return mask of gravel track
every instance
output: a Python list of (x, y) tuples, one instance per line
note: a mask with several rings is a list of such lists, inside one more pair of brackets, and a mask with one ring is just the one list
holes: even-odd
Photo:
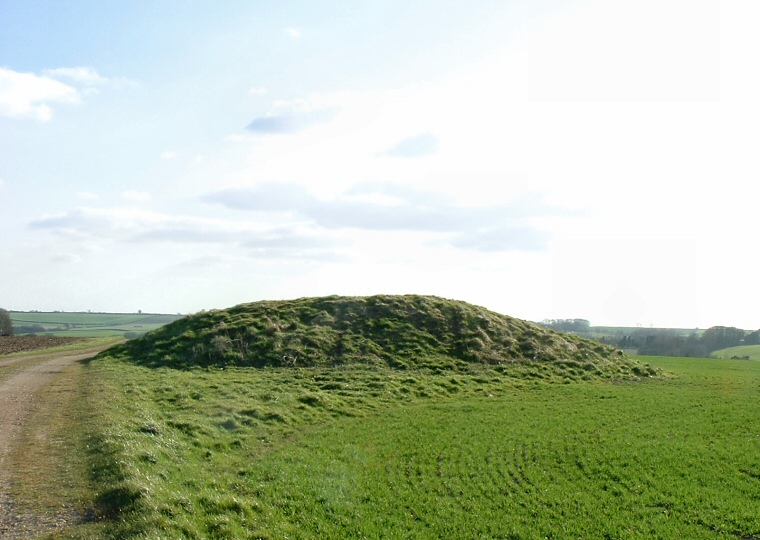
[(0, 428), (0, 538), (12, 540), (30, 538), (66, 525), (79, 518), (69, 510), (64, 509), (59, 516), (19, 514), (9, 492), (11, 481), (15, 481), (9, 457), (17, 438), (24, 428), (26, 420), (38, 401), (40, 391), (67, 367), (75, 362), (92, 357), (108, 346), (100, 346), (87, 349), (4, 358), (0, 355)]

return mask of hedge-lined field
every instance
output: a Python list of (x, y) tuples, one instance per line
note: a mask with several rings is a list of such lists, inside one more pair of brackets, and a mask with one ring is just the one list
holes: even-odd
[(23, 312), (9, 311), (14, 328), (14, 333), (19, 334), (31, 333), (75, 337), (96, 337), (123, 336), (128, 333), (130, 337), (151, 331), (180, 318), (180, 315), (158, 314), (141, 314), (70, 312)]

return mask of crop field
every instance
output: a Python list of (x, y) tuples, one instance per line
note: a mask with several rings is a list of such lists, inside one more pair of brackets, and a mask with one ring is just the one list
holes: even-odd
[(11, 311), (10, 314), (16, 334), (35, 333), (74, 337), (98, 337), (121, 336), (127, 333), (138, 335), (160, 327), (181, 317), (179, 315), (159, 314), (140, 314), (69, 312), (23, 312)]
[(90, 538), (671, 538), (760, 538), (760, 362), (649, 357), (645, 361), (665, 369), (667, 376), (632, 381), (564, 381), (551, 375), (500, 372), (485, 368), (454, 373), (355, 366), (328, 368), (200, 368), (183, 370), (140, 366), (105, 357), (90, 362), (83, 391), (92, 405), (84, 441), (98, 492), (95, 503), (102, 521), (86, 526)]

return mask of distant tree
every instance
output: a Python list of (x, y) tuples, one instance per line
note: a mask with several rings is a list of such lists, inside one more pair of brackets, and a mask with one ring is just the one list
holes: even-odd
[(663, 356), (681, 356), (681, 352), (685, 338), (679, 335), (675, 331), (668, 329), (652, 329), (647, 331), (644, 341), (638, 348), (638, 354), (644, 355)]
[(43, 326), (38, 324), (33, 324), (31, 325), (19, 325), (14, 327), (14, 334), (20, 335), (23, 334), (28, 334), (43, 333), (48, 330)]
[(744, 339), (747, 331), (732, 327), (715, 326), (705, 330), (702, 336), (702, 342), (706, 350), (710, 352), (726, 348), (744, 344)]
[(585, 334), (590, 332), (590, 321), (583, 319), (547, 319), (539, 323), (543, 326), (550, 329), (562, 332)]
[(689, 335), (686, 339), (683, 350), (680, 354), (680, 356), (693, 357), (708, 357), (709, 355), (700, 337), (699, 337), (696, 332)]
[(745, 345), (756, 345), (760, 344), (760, 330), (756, 330), (756, 331), (750, 333), (745, 336), (745, 342), (744, 340)]
[(623, 340), (621, 348), (637, 349), (637, 354), (657, 356), (700, 357), (705, 357), (709, 355), (697, 333), (684, 334), (674, 329), (643, 329), (635, 331)]
[(9, 336), (13, 334), (13, 324), (9, 313), (7, 310), (0, 308), (0, 336)]

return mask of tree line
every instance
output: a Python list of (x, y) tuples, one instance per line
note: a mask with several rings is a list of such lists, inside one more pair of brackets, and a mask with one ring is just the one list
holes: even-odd
[(562, 332), (581, 334), (585, 334), (590, 333), (591, 329), (589, 320), (583, 319), (545, 319), (539, 324), (547, 328)]
[(639, 355), (695, 357), (709, 357), (714, 351), (742, 345), (760, 345), (760, 330), (748, 331), (734, 327), (716, 326), (708, 329), (701, 333), (695, 332), (685, 335), (676, 330), (660, 329), (654, 330), (650, 329), (637, 331), (621, 337), (607, 337), (600, 340), (623, 349), (636, 349)]
[(686, 334), (683, 330), (642, 328), (627, 332), (612, 333), (607, 335), (597, 335), (586, 319), (547, 319), (538, 324), (557, 331), (574, 333), (585, 337), (589, 337), (625, 350), (636, 350), (637, 354), (656, 356), (707, 357), (714, 351), (741, 345), (760, 345), (760, 330), (748, 331), (733, 327), (715, 326), (701, 332), (695, 331)]

